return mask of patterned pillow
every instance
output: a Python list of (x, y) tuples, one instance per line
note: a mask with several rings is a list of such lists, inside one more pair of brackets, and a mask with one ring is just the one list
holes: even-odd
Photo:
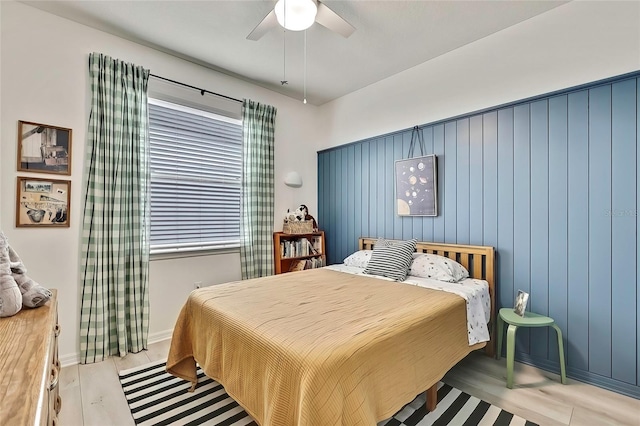
[(416, 253), (413, 255), (414, 259), (409, 271), (409, 275), (420, 277), (433, 279), (446, 282), (456, 282), (469, 277), (469, 273), (466, 268), (454, 260), (441, 256), (433, 254), (421, 253)]
[(371, 258), (364, 272), (366, 274), (377, 275), (387, 277), (399, 281), (405, 280), (413, 258), (412, 256), (415, 250), (417, 240), (401, 241), (395, 242), (382, 239), (378, 239), (374, 246)]
[(359, 250), (344, 259), (344, 265), (349, 266), (362, 268), (366, 268), (368, 263), (371, 258), (372, 250)]

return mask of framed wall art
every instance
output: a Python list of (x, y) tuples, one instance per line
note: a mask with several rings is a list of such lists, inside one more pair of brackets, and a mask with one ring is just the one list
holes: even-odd
[(72, 129), (67, 128), (23, 121), (19, 121), (18, 132), (18, 148), (17, 171), (45, 173), (67, 175), (71, 174)]
[(437, 216), (437, 184), (436, 155), (430, 155), (395, 161), (395, 189), (397, 212), (398, 216)]
[(524, 317), (529, 296), (529, 294), (521, 290), (518, 290), (514, 305), (514, 312), (518, 315), (522, 317)]
[(16, 227), (69, 227), (70, 186), (72, 185), (70, 181), (22, 177), (17, 177)]

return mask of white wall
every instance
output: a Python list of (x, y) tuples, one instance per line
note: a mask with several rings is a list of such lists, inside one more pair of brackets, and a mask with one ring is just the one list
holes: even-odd
[(592, 2), (574, 1), (523, 22), (326, 104), (320, 107), (320, 118), (323, 122), (322, 147), (327, 148), (427, 123), (625, 73), (640, 70), (640, 1), (625, 2), (603, 1)]
[[(58, 289), (61, 327), (60, 352), (63, 362), (73, 362), (78, 351), (78, 328), (81, 290), (79, 278), (79, 246), (82, 205), (81, 195), (84, 158), (85, 132), (89, 117), (88, 54), (95, 51), (148, 68), (155, 74), (238, 98), (248, 98), (277, 107), (275, 163), (276, 171), (276, 216), (274, 226), (281, 230), (281, 212), (305, 202), (312, 211), (316, 211), (316, 142), (313, 138), (316, 123), (314, 107), (251, 84), (204, 68), (160, 52), (18, 3), (2, 1), (0, 5), (1, 15), (1, 55), (0, 176), (0, 226), (23, 259), (31, 276), (45, 286)], [(42, 174), (16, 172), (16, 144), (18, 119), (73, 128), (70, 229), (28, 229), (15, 227), (15, 210), (16, 176), (46, 176)], [(179, 259), (152, 261), (150, 269), (151, 305), (150, 338), (157, 338), (173, 326), (179, 310), (196, 280), (206, 285), (240, 279), (239, 258), (237, 252), (217, 255)], [(286, 188), (282, 182), (285, 173), (292, 170), (299, 170), (304, 180), (304, 186), (298, 189)]]
[[(1, 49), (2, 43), (2, 33), (0, 30), (0, 100), (2, 100), (2, 83), (1, 85), (2, 77), (2, 47)], [(2, 210), (0, 207), (0, 231), (3, 228), (1, 227), (3, 214), (2, 215)], [(2, 15), (2, 7), (0, 7), (0, 27), (1, 29)], [(0, 188), (2, 188), (2, 174), (0, 171)], [(2, 116), (2, 102), (0, 101), (0, 117)], [(2, 149), (0, 149), (0, 164), (2, 164)], [(0, 196), (0, 201), (2, 198)], [(1, 121), (0, 124), (1, 126)], [(1, 132), (0, 135), (1, 137)]]

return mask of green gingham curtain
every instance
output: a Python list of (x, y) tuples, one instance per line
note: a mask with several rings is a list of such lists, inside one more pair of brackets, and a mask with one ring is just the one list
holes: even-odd
[(274, 136), (276, 108), (249, 100), (243, 100), (243, 150), (242, 205), (241, 242), (240, 247), (242, 278), (246, 279), (272, 275), (274, 267), (273, 262), (273, 240), (272, 236), (274, 219)]
[(123, 356), (130, 352), (138, 352), (147, 346), (149, 307), (148, 274), (149, 250), (149, 194), (147, 85), (150, 71), (94, 52), (89, 58), (89, 69), (92, 95), (91, 110), (87, 135), (86, 179), (82, 239), (81, 277), (83, 282), (80, 327), (81, 363), (98, 362), (111, 355)]

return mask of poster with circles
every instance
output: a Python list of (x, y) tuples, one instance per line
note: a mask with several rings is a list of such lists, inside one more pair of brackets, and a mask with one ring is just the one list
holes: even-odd
[(397, 209), (398, 216), (437, 216), (437, 208), (436, 155), (425, 156), (395, 161), (395, 189)]

